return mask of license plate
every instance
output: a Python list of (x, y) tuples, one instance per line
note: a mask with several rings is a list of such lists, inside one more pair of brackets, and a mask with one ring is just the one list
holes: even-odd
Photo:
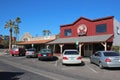
[(120, 63), (120, 58), (119, 61)]
[(71, 60), (74, 60), (74, 57), (70, 57)]
[(45, 56), (47, 55), (42, 55)]

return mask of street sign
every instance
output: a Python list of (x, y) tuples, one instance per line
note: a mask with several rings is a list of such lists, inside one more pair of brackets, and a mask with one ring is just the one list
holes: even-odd
[(76, 41), (76, 45), (80, 44), (78, 43), (80, 42)]

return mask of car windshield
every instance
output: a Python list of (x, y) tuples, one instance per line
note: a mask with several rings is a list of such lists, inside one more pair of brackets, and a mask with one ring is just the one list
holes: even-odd
[(76, 55), (80, 54), (76, 51), (65, 51), (65, 53), (63, 54), (68, 55)]
[(43, 49), (39, 52), (42, 53), (51, 53), (51, 50), (49, 49)]
[(11, 50), (18, 50), (18, 48), (14, 48)]
[(104, 52), (104, 56), (120, 56), (120, 54), (116, 52)]

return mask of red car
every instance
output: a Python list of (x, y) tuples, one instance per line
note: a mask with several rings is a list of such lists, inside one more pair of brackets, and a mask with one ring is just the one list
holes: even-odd
[(25, 48), (14, 48), (10, 50), (10, 54), (13, 56), (16, 55), (21, 56), (25, 56), (25, 52), (26, 52)]

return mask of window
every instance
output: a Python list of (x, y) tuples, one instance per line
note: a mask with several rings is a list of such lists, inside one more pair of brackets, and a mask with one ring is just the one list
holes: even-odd
[(120, 56), (120, 54), (116, 52), (104, 52), (104, 56)]
[(102, 33), (107, 31), (107, 29), (106, 24), (99, 24), (101, 25), (96, 25), (96, 32), (98, 33)]
[(71, 29), (66, 29), (64, 32), (64, 36), (71, 36), (72, 32)]
[(68, 55), (77, 55), (80, 54), (76, 51), (67, 51), (63, 54)]
[(28, 42), (28, 38), (24, 38), (25, 43), (27, 40)]
[(100, 57), (100, 53), (99, 52), (97, 53), (93, 54), (98, 57)]

